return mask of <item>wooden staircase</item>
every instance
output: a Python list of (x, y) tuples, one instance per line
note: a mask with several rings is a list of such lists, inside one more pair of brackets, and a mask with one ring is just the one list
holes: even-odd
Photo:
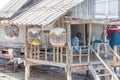
[(89, 66), (89, 69), (93, 76), (95, 80), (118, 80), (116, 79), (115, 79), (113, 74), (110, 72), (109, 71), (102, 63), (95, 64), (91, 63)]
[[(97, 44), (99, 45), (98, 46), (97, 50), (95, 50), (92, 46), (91, 49), (92, 53), (94, 53), (100, 62), (101, 63), (94, 63), (90, 62), (89, 67), (89, 69), (93, 76), (95, 80), (119, 80), (117, 74), (114, 72), (113, 67), (113, 66), (118, 65), (114, 63), (116, 62), (117, 64), (118, 60), (119, 58), (120, 60), (120, 57), (116, 54), (118, 53), (114, 53), (114, 52), (110, 47), (109, 45), (105, 44), (102, 44), (103, 46), (104, 45), (104, 49), (105, 48), (103, 52), (102, 51), (102, 55), (104, 51), (104, 57), (105, 58), (101, 57), (101, 53), (100, 50), (101, 52), (100, 48), (101, 44)], [(117, 61), (114, 60), (116, 56), (117, 60), (116, 58)], [(106, 54), (107, 56), (108, 57), (105, 56)]]

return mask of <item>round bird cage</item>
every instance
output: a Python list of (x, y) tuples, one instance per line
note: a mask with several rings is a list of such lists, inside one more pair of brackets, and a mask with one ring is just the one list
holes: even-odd
[(28, 38), (28, 42), (33, 45), (40, 45), (41, 43), (41, 29), (38, 27), (34, 27), (29, 29), (28, 30), (28, 34), (27, 32)]
[(11, 26), (6, 26), (5, 29), (5, 34), (6, 34), (5, 38), (9, 40), (15, 40), (19, 35), (19, 27), (15, 25), (9, 25)]
[(64, 46), (66, 42), (66, 33), (65, 29), (61, 28), (55, 28), (51, 30), (50, 33), (50, 43), (55, 46)]

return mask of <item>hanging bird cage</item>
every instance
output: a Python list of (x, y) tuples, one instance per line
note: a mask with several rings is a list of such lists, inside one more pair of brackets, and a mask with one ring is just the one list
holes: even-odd
[(64, 46), (66, 42), (66, 33), (65, 29), (61, 28), (55, 28), (51, 30), (50, 33), (50, 43), (55, 46)]
[(33, 45), (40, 45), (41, 43), (41, 29), (37, 27), (33, 27), (33, 28), (28, 29), (28, 42)]
[(5, 29), (5, 34), (6, 34), (5, 38), (9, 40), (15, 40), (19, 35), (19, 27), (15, 25), (9, 25), (11, 26), (6, 26)]

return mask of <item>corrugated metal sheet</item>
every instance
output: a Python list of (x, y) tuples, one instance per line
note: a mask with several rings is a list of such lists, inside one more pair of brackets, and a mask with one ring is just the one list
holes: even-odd
[(30, 1), (28, 0), (10, 0), (10, 1), (5, 7), (0, 10), (0, 17), (3, 18), (9, 18), (10, 17), (18, 11), (27, 1)]
[(37, 4), (25, 12), (15, 18), (11, 19), (10, 21), (14, 23), (23, 24), (30, 24), (37, 25), (35, 24), (40, 25), (44, 25), (49, 24), (60, 17), (64, 14), (70, 9), (75, 6), (81, 3), (83, 0), (43, 0), (43, 1)]

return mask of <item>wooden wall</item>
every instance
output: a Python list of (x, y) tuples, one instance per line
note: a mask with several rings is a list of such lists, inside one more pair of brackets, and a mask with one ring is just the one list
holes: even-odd
[(112, 0), (114, 1), (108, 0), (85, 0), (77, 6), (71, 9), (70, 11), (72, 14), (72, 18), (77, 18), (85, 20), (98, 19), (103, 20), (107, 18), (110, 19), (114, 19), (118, 18), (118, 12), (119, 14), (118, 10), (119, 8), (118, 9), (119, 4), (118, 6), (118, 0)]

